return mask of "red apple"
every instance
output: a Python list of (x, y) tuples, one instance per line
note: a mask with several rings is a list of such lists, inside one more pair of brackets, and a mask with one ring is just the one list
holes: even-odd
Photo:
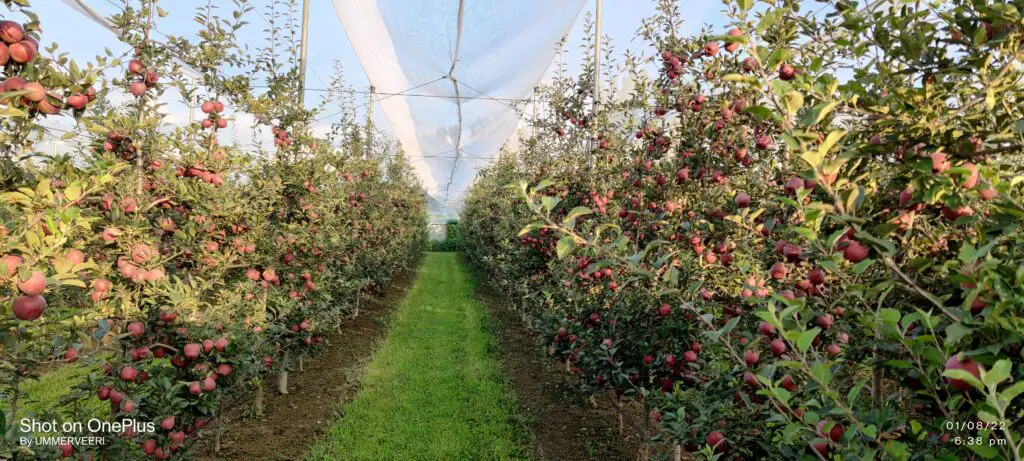
[(785, 341), (781, 339), (776, 339), (771, 342), (770, 348), (774, 356), (779, 356), (786, 352), (787, 347)]
[(771, 267), (770, 271), (772, 278), (776, 279), (776, 280), (785, 278), (788, 272), (788, 269), (785, 264), (780, 262), (781, 263), (776, 263)]
[(706, 443), (713, 448), (715, 452), (722, 453), (725, 451), (725, 447), (726, 443), (725, 437), (720, 431), (714, 431), (709, 433), (706, 437)]
[[(981, 368), (979, 364), (973, 361), (973, 359), (962, 354), (955, 354), (949, 358), (945, 364), (946, 370), (963, 370), (971, 374), (976, 378), (980, 379), (980, 372)], [(973, 386), (965, 380), (948, 378), (950, 385), (955, 389), (959, 391), (964, 392), (971, 390)]]
[(820, 441), (815, 441), (810, 444), (810, 448), (817, 454), (822, 457), (826, 457), (828, 454), (830, 448), (827, 442), (818, 440)]
[(0, 268), (6, 267), (5, 271), (0, 271), (0, 274), (6, 274), (6, 277), (12, 277), (23, 262), (22, 258), (18, 256), (14, 255), (4, 255), (0, 260)]
[(30, 82), (25, 84), (22, 90), (29, 92), (23, 96), (27, 100), (33, 102), (38, 102), (43, 100), (46, 96), (46, 89), (42, 85), (37, 82)]
[(24, 38), (25, 31), (22, 25), (14, 21), (8, 20), (0, 21), (0, 40), (3, 40), (6, 44), (11, 44), (19, 42)]
[(147, 439), (141, 444), (141, 448), (146, 455), (153, 455), (157, 448), (157, 441), (154, 439)]
[(948, 159), (946, 154), (942, 152), (936, 152), (930, 155), (931, 165), (933, 173), (940, 174), (950, 169), (950, 163)]
[(787, 63), (780, 64), (778, 71), (778, 75), (780, 79), (786, 81), (791, 80), (795, 77), (796, 71), (794, 67)]
[(127, 381), (134, 381), (137, 376), (137, 371), (132, 367), (128, 366), (121, 369), (119, 376), (122, 380)]
[(835, 442), (839, 442), (845, 432), (845, 428), (840, 424), (837, 423), (833, 424), (832, 428), (826, 431), (826, 428), (830, 422), (828, 419), (823, 419), (818, 422), (816, 427), (818, 435), (829, 439)]
[(30, 42), (24, 40), (17, 43), (12, 44), (7, 47), (10, 54), (10, 59), (18, 63), (27, 63), (33, 60), (37, 53), (36, 47)]
[(734, 200), (736, 204), (739, 208), (746, 208), (750, 206), (751, 201), (751, 197), (747, 194), (743, 192), (741, 192), (736, 195)]
[(47, 283), (45, 275), (41, 272), (37, 271), (33, 271), (28, 279), (18, 282), (17, 285), (18, 289), (24, 294), (30, 296), (34, 296), (41, 295), (45, 290)]
[(87, 96), (82, 94), (73, 94), (67, 98), (67, 105), (71, 108), (77, 110), (81, 110), (85, 108), (88, 102)]
[(23, 40), (7, 47), (7, 50), (10, 54), (10, 58), (14, 60), (14, 62), (20, 62), (20, 64), (24, 64), (36, 58), (36, 47), (30, 42)]
[(132, 95), (138, 97), (142, 96), (146, 92), (146, 87), (145, 83), (138, 81), (132, 82), (129, 86), (129, 90)]
[(790, 392), (796, 392), (797, 386), (793, 379), (790, 375), (786, 375), (780, 380), (779, 386), (785, 389)]
[(143, 73), (144, 65), (139, 59), (133, 59), (129, 62), (128, 69), (132, 74), (140, 75)]
[(846, 260), (852, 263), (858, 263), (868, 258), (869, 254), (868, 249), (858, 242), (851, 240), (847, 244), (843, 250), (843, 255)]
[(78, 249), (72, 249), (64, 254), (64, 260), (72, 265), (72, 267), (85, 262), (86, 258), (84, 253)]
[(36, 295), (29, 295), (27, 296), (20, 296), (14, 300), (12, 309), (15, 317), (21, 320), (32, 321), (37, 319), (45, 312), (46, 306), (46, 301), (42, 296)]
[(200, 355), (202, 347), (200, 344), (194, 343), (190, 343), (185, 345), (183, 349), (185, 357), (191, 359), (197, 358)]
[(133, 338), (137, 338), (142, 336), (145, 332), (145, 325), (141, 322), (134, 322), (127, 325), (126, 330)]

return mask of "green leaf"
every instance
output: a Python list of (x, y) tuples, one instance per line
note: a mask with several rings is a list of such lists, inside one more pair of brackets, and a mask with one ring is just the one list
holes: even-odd
[(826, 362), (818, 362), (811, 366), (811, 373), (814, 378), (819, 382), (826, 386), (830, 383), (833, 375), (830, 368)]
[(11, 105), (0, 107), (0, 116), (5, 117), (27, 117), (28, 113)]
[[(734, 82), (743, 83), (747, 84), (754, 85), (758, 83), (758, 79), (756, 77), (734, 73), (724, 75), (721, 80), (728, 82)], [(770, 116), (770, 111), (768, 115)]]
[(558, 242), (556, 248), (556, 253), (558, 258), (562, 259), (569, 254), (574, 250), (576, 246), (575, 241), (571, 236), (565, 235)]
[(1010, 402), (1022, 393), (1024, 393), (1024, 381), (1019, 381), (1001, 392), (1000, 397), (1007, 402)]
[(946, 342), (947, 344), (954, 345), (958, 343), (960, 339), (971, 334), (975, 330), (960, 323), (951, 323), (946, 329), (946, 336), (947, 334)]
[(820, 333), (821, 329), (817, 327), (803, 332), (796, 341), (798, 349), (801, 353), (805, 353), (808, 349), (816, 336)]
[(737, 0), (737, 3), (740, 9), (745, 12), (750, 10), (754, 5), (754, 0)]
[(894, 309), (890, 308), (883, 308), (878, 310), (878, 318), (886, 324), (894, 326), (897, 325), (901, 317), (900, 312)]
[(819, 151), (809, 151), (802, 152), (801, 159), (805, 161), (812, 168), (818, 168), (822, 161), (824, 157)]
[(985, 385), (988, 386), (998, 385), (1009, 378), (1011, 369), (1011, 364), (1009, 360), (1002, 359), (996, 362), (988, 372), (982, 372), (982, 380)]
[(846, 130), (834, 130), (829, 133), (824, 141), (819, 145), (818, 150), (819, 155), (824, 158), (827, 154), (846, 133)]
[(576, 218), (593, 213), (588, 207), (579, 206), (572, 209), (566, 216), (563, 220), (563, 224), (567, 225), (571, 222), (574, 222)]
[(964, 381), (970, 384), (977, 389), (982, 390), (984, 386), (974, 375), (965, 370), (955, 369), (948, 369), (943, 372), (943, 377), (947, 377), (952, 379)]
[(560, 203), (561, 199), (556, 197), (546, 196), (541, 196), (541, 203), (544, 209), (550, 212)]
[(777, 23), (783, 16), (786, 12), (786, 9), (782, 8), (773, 8), (763, 14), (761, 21), (756, 28), (759, 35), (770, 27)]
[(78, 200), (82, 197), (82, 192), (81, 187), (76, 183), (74, 183), (65, 188), (64, 193), (66, 200), (73, 202)]
[(867, 259), (858, 263), (852, 268), (852, 272), (856, 275), (859, 275), (866, 271), (868, 267), (874, 263), (874, 259)]
[(854, 406), (862, 390), (868, 381), (867, 379), (862, 379), (848, 392), (847, 399), (848, 405), (852, 407)]
[(803, 107), (804, 101), (804, 96), (800, 92), (794, 91), (790, 91), (783, 96), (783, 102), (786, 109), (789, 114), (795, 114), (799, 109)]
[(815, 125), (821, 122), (838, 104), (838, 102), (831, 102), (827, 103), (821, 103), (813, 107), (806, 115), (804, 120), (806, 125)]
[(519, 231), (518, 236), (522, 236), (532, 231), (543, 227), (544, 223), (540, 221), (536, 221), (527, 225)]
[(750, 106), (743, 109), (743, 112), (753, 115), (761, 119), (774, 119), (775, 115), (773, 111), (763, 106), (758, 105), (756, 106)]

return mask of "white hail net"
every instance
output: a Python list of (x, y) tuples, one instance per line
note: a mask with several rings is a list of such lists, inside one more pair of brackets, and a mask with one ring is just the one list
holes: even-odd
[(479, 168), (489, 163), (515, 128), (522, 108), (555, 56), (555, 44), (572, 27), (584, 4), (582, 0), (333, 0), (335, 10), (368, 77), (378, 94), (377, 100), (395, 136), (405, 150), (431, 198), (431, 213), (440, 220), (457, 216), (467, 189)]

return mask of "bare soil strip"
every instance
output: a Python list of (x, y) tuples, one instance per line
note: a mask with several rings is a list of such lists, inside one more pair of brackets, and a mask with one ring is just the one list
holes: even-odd
[(340, 413), (343, 406), (353, 398), (359, 389), (362, 373), (378, 343), (387, 333), (393, 313), (412, 285), (417, 272), (410, 270), (396, 277), (390, 284), (386, 293), (367, 299), (360, 309), (359, 316), (345, 323), (341, 333), (329, 337), (329, 347), (322, 354), (305, 360), (303, 372), (291, 372), (288, 395), (277, 394), (272, 384), (266, 388), (264, 400), (265, 414), (263, 418), (250, 417), (247, 404), (230, 409), (220, 422), (226, 426), (221, 438), (221, 452), (214, 452), (214, 436), (215, 426), (203, 431), (195, 451), (196, 461), (291, 460), (299, 458), (320, 438)]
[[(618, 412), (604, 399), (598, 398), (596, 408), (581, 395), (571, 376), (558, 366), (557, 362), (544, 354), (534, 335), (523, 323), (519, 313), (513, 310), (504, 297), (480, 283), (476, 295), (488, 309), (495, 334), (500, 344), (500, 359), (502, 371), (515, 392), (518, 412), (527, 422), (533, 438), (534, 459), (538, 461), (615, 460), (635, 460), (642, 443), (637, 436), (632, 436), (629, 427), (620, 435), (618, 425)], [(636, 412), (627, 410), (627, 426), (638, 419)]]

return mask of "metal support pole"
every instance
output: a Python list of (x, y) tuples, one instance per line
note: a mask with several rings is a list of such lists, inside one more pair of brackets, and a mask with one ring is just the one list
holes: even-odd
[(372, 148), (373, 130), (374, 130), (373, 119), (373, 113), (375, 109), (375, 101), (376, 99), (375, 86), (371, 85), (369, 88), (369, 100), (367, 106), (368, 107), (367, 111), (366, 132), (365, 134), (366, 138), (366, 149), (364, 149), (365, 154), (369, 154)]
[(595, 116), (600, 102), (600, 80), (601, 60), (602, 38), (603, 1), (603, 0), (596, 0), (595, 44), (594, 67), (593, 111)]
[(310, 0), (303, 0), (303, 8), (301, 26), (300, 63), (299, 76), (300, 91), (299, 96), (300, 106), (304, 108), (304, 102), (305, 86), (307, 62), (308, 36), (308, 28), (310, 4)]
[(597, 143), (596, 122), (596, 118), (600, 103), (600, 82), (601, 60), (602, 32), (603, 8), (603, 0), (596, 0), (595, 44), (594, 51), (593, 101), (591, 126), (593, 127), (588, 145), (587, 158), (588, 171), (593, 171), (593, 152), (596, 148)]

